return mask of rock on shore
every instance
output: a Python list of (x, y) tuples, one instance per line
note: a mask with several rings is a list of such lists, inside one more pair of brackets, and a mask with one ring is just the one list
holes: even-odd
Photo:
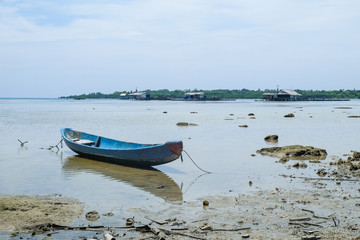
[(268, 142), (278, 142), (278, 135), (269, 135), (265, 137), (264, 140)]
[(332, 165), (334, 165), (343, 166), (348, 167), (349, 171), (354, 175), (360, 176), (360, 152), (354, 151), (353, 152), (353, 156), (348, 157), (346, 160), (340, 159), (334, 162), (329, 163)]
[(290, 146), (277, 147), (263, 148), (259, 150), (257, 150), (257, 153), (264, 155), (272, 156), (281, 158), (284, 157), (291, 159), (304, 159), (302, 160), (309, 159), (325, 159), (327, 155), (326, 149), (316, 148), (312, 146), (292, 145), (288, 145)]

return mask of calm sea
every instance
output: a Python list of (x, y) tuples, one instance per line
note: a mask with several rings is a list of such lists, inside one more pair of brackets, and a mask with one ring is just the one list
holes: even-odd
[[(57, 194), (78, 199), (85, 203), (86, 210), (97, 210), (102, 213), (119, 211), (124, 212), (131, 208), (161, 208), (206, 196), (219, 194), (228, 195), (250, 192), (257, 189), (265, 189), (297, 187), (279, 174), (302, 174), (308, 176), (316, 176), (314, 170), (317, 166), (310, 165), (307, 169), (287, 168), (295, 162), (284, 164), (276, 163), (277, 159), (256, 154), (256, 150), (265, 147), (299, 144), (325, 148), (329, 156), (324, 162), (330, 161), (331, 156), (341, 156), (353, 150), (360, 151), (359, 139), (360, 127), (360, 119), (347, 117), (351, 115), (360, 115), (360, 101), (336, 102), (266, 102), (250, 100), (242, 100), (223, 102), (142, 101), (100, 100), (21, 99), (0, 99), (0, 194), (15, 194), (38, 195)], [(187, 156), (183, 156), (184, 161), (179, 160), (157, 167), (153, 170), (142, 170), (108, 164), (80, 158), (65, 146), (58, 151), (50, 151), (43, 148), (55, 145), (61, 140), (60, 131), (61, 127), (70, 127), (74, 129), (121, 140), (144, 143), (160, 143), (174, 139), (183, 139), (184, 148), (198, 165), (213, 173), (205, 174), (198, 169)], [(264, 137), (271, 134), (279, 135), (279, 143), (265, 143)], [(175, 124), (180, 121), (198, 124), (198, 126), (180, 127)], [(283, 118), (287, 113), (294, 113), (296, 118)], [(18, 139), (29, 142), (21, 148)], [(256, 119), (251, 119), (248, 113), (254, 113)], [(248, 185), (249, 179), (253, 182), (253, 186)], [(245, 124), (248, 128), (238, 127)]]

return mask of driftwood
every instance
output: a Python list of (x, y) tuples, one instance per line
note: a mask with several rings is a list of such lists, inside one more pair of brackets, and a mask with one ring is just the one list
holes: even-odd
[(152, 232), (157, 236), (159, 240), (165, 240), (166, 238), (166, 234), (161, 230), (156, 227), (155, 227), (148, 225), (146, 225), (150, 228), (151, 232)]
[(105, 232), (104, 235), (105, 240), (116, 240), (116, 238), (112, 236), (109, 232)]
[[(42, 225), (38, 227), (42, 231), (35, 234), (43, 234), (46, 232), (52, 232), (53, 235), (57, 231), (61, 230), (68, 231), (86, 231), (103, 232), (105, 240), (116, 240), (116, 239), (113, 233), (117, 230), (136, 231), (142, 233), (150, 233), (154, 234), (155, 239), (166, 240), (169, 235), (178, 235), (194, 239), (205, 240), (206, 238), (196, 236), (186, 233), (180, 231), (189, 231), (189, 228), (186, 227), (182, 228), (172, 228), (171, 230), (159, 228), (151, 225), (150, 224), (138, 226), (137, 227), (133, 226), (129, 227), (130, 226), (121, 226), (107, 227), (102, 225), (96, 226), (79, 226), (73, 227), (54, 224), (50, 224), (46, 225)], [(239, 231), (252, 229), (249, 227), (243, 227), (245, 228), (221, 229), (208, 228), (207, 231), (213, 232), (230, 231)], [(204, 220), (199, 220), (195, 222), (203, 221)], [(156, 221), (150, 220), (154, 222)], [(163, 221), (159, 221), (160, 223)]]
[(249, 227), (243, 227), (245, 228), (241, 228), (229, 229), (212, 229), (209, 231), (240, 231), (252, 229)]
[(309, 212), (313, 214), (314, 214), (314, 211), (306, 209), (300, 209), (303, 211)]
[(175, 232), (172, 232), (172, 234), (183, 236), (195, 239), (204, 240), (206, 240), (206, 238), (202, 238), (187, 234)]
[(192, 221), (192, 223), (198, 223), (196, 222), (206, 221), (210, 219), (208, 218), (204, 218), (206, 219), (203, 219)]
[(312, 219), (308, 217), (304, 217), (302, 218), (294, 218), (288, 220), (290, 221), (308, 221)]
[(154, 219), (146, 217), (145, 218), (160, 225), (163, 225), (167, 223), (167, 221), (163, 221), (156, 219)]
[[(324, 226), (320, 224), (326, 223), (326, 221), (315, 223), (311, 222), (307, 222), (311, 220), (311, 218), (309, 217), (303, 217), (301, 218), (293, 218), (289, 219), (289, 225), (297, 225), (306, 228), (309, 226), (313, 226), (323, 228)], [(328, 220), (332, 220), (334, 224), (335, 228), (336, 227), (340, 225), (340, 220), (333, 216), (336, 214), (335, 212), (327, 216), (321, 216), (315, 215), (315, 212), (311, 210), (306, 209), (302, 209), (300, 210), (305, 211), (311, 213), (313, 218)]]
[(291, 175), (287, 175), (283, 174), (281, 175), (279, 175), (283, 177), (294, 178), (298, 178), (307, 180), (324, 181), (344, 181), (355, 182), (359, 182), (360, 180), (358, 179), (354, 179), (338, 178), (323, 178), (319, 177), (321, 178), (307, 177), (295, 177)]

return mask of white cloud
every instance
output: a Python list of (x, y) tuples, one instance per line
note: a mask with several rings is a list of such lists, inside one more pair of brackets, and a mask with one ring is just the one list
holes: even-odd
[[(74, 80), (85, 76), (94, 88), (99, 88), (96, 79), (105, 74), (108, 79), (126, 78), (139, 82), (137, 86), (151, 82), (147, 88), (157, 85), (161, 88), (171, 87), (164, 85), (165, 80), (176, 79), (176, 84), (190, 85), (195, 84), (197, 88), (209, 80), (226, 88), (238, 86), (237, 79), (249, 79), (248, 85), (238, 87), (260, 88), (270, 79), (278, 81), (275, 85), (281, 81), (288, 82), (294, 77), (299, 85), (308, 86), (303, 79), (310, 79), (310, 84), (314, 83), (311, 75), (329, 78), (345, 74), (360, 77), (353, 63), (359, 61), (360, 52), (358, 46), (360, 18), (360, 1), (354, 0), (261, 0), (181, 0), (165, 1), (161, 0), (105, 1), (51, 1), (36, 0), (32, 1), (1, 1), (0, 6), (0, 63), (2, 67), (0, 79), (20, 79), (30, 75), (40, 79), (58, 78)], [(13, 74), (20, 69), (24, 74)]]

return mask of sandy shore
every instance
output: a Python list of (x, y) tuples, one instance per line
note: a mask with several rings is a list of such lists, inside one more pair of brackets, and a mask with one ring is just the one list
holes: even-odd
[(5, 195), (0, 195), (0, 231), (19, 231), (30, 232), (37, 228), (41, 227), (41, 225), (53, 224), (66, 225), (71, 223), (73, 219), (79, 217), (83, 210), (82, 204), (73, 199), (53, 195), (49, 196), (45, 196)]
[[(8, 196), (0, 195), (0, 232), (10, 232), (10, 237), (16, 237), (23, 234), (51, 237), (55, 239), (63, 232), (72, 232), (71, 237), (84, 236), (84, 231), (87, 239), (95, 238), (100, 240), (104, 234), (110, 232), (115, 238), (122, 239), (236, 239), (244, 238), (259, 239), (360, 239), (360, 169), (356, 167), (360, 160), (360, 152), (354, 152), (346, 156), (347, 159), (334, 158), (334, 161), (327, 164), (320, 164), (307, 161), (304, 168), (296, 175), (286, 175), (280, 176), (285, 180), (290, 182), (287, 189), (260, 189), (255, 187), (247, 194), (240, 194), (232, 196), (209, 196), (193, 201), (174, 204), (166, 209), (158, 210), (153, 208), (145, 209), (136, 208), (127, 210), (128, 214), (135, 217), (130, 220), (112, 213), (99, 213), (95, 211), (84, 213), (82, 204), (75, 200), (56, 195), (48, 196)], [(100, 226), (95, 222), (103, 216), (115, 219), (123, 218), (123, 226)], [(318, 177), (312, 178), (304, 177), (301, 171), (307, 171), (307, 164), (312, 164), (312, 169), (316, 169)], [(82, 218), (88, 225), (67, 227), (77, 218)], [(296, 167), (292, 163), (286, 162), (289, 167)], [(256, 184), (250, 181), (249, 186)], [(291, 185), (292, 180), (297, 183)]]
[[(99, 239), (108, 231), (118, 239), (177, 239), (239, 239), (243, 238), (256, 239), (360, 239), (360, 190), (358, 178), (351, 179), (329, 178), (308, 179), (294, 176), (283, 176), (302, 181), (306, 184), (313, 186), (313, 190), (293, 189), (283, 189), (255, 190), (247, 194), (242, 194), (234, 196), (210, 196), (190, 202), (184, 202), (159, 211), (155, 209), (128, 209), (129, 213), (134, 216), (134, 224), (127, 227), (125, 218), (123, 228), (109, 226), (81, 229)], [(56, 196), (0, 196), (0, 221), (1, 231), (12, 231), (14, 236), (21, 232), (26, 232), (30, 235), (49, 236), (56, 239), (61, 229), (43, 227), (53, 224), (65, 226), (69, 224), (77, 217), (86, 218), (81, 204), (75, 200)], [(342, 187), (342, 183), (349, 182), (359, 188), (348, 191)], [(161, 232), (158, 236), (149, 230), (145, 226), (157, 229)], [(73, 230), (73, 237), (85, 235)], [(110, 215), (110, 218), (118, 218), (122, 216)], [(97, 223), (89, 222), (89, 226), (93, 226)], [(209, 202), (207, 206), (202, 205), (205, 201)]]

